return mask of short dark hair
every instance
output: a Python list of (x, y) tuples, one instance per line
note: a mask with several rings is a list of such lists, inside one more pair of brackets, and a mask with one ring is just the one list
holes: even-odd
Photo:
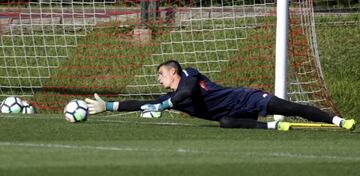
[(158, 65), (157, 70), (157, 71), (161, 68), (159, 67), (165, 66), (173, 68), (175, 68), (176, 72), (179, 76), (181, 76), (182, 70), (181, 66), (178, 61), (174, 60), (169, 60), (167, 61), (166, 61)]

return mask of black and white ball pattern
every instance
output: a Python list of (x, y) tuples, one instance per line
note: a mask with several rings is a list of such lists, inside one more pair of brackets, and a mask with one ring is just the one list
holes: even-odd
[(87, 104), (84, 101), (75, 99), (69, 102), (64, 109), (65, 119), (70, 122), (73, 123), (79, 122), (83, 122), (87, 120), (88, 114), (89, 109)]
[(20, 98), (13, 96), (6, 98), (3, 102), (1, 106), (1, 113), (20, 113), (22, 111), (23, 105), (21, 100), (20, 99)]

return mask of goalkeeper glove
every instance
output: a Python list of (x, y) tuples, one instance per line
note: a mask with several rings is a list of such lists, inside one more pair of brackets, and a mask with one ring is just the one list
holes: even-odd
[(120, 102), (106, 102), (101, 98), (100, 97), (96, 92), (94, 95), (95, 100), (87, 98), (85, 100), (88, 105), (89, 109), (89, 113), (92, 114), (100, 113), (106, 111), (116, 111), (118, 109), (119, 103)]
[(146, 104), (141, 106), (141, 109), (145, 111), (162, 111), (169, 108), (173, 107), (173, 105), (171, 101), (171, 98), (170, 98), (166, 100), (161, 103), (153, 104)]

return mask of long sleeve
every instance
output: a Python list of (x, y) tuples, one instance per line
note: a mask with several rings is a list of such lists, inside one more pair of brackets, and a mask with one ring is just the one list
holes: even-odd
[(145, 104), (151, 104), (158, 103), (158, 102), (154, 100), (150, 101), (146, 101), (130, 100), (125, 100), (127, 101), (123, 101), (119, 102), (119, 106), (118, 111), (136, 111), (141, 110), (140, 107)]
[[(180, 90), (171, 96), (171, 101), (173, 105), (174, 106), (175, 106), (182, 101), (187, 98), (192, 96), (196, 90), (198, 85), (198, 78), (196, 77), (189, 77), (185, 82), (184, 86), (178, 89)], [(158, 100), (146, 101), (130, 100), (125, 101), (119, 102), (119, 106), (118, 111), (135, 111), (142, 110), (139, 108), (143, 105), (148, 104), (152, 104), (161, 103), (161, 101), (159, 102)]]
[(187, 98), (192, 96), (196, 90), (198, 86), (198, 78), (196, 77), (189, 77), (185, 82), (184, 87), (180, 88), (179, 91), (175, 93), (175, 95), (171, 97), (171, 101), (174, 106), (175, 106), (182, 101)]

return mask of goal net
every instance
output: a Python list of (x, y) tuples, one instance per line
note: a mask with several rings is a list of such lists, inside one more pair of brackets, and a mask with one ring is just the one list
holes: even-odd
[[(152, 99), (168, 91), (161, 88), (156, 80), (156, 68), (158, 64), (169, 59), (176, 59), (185, 67), (194, 67), (219, 84), (226, 86), (237, 86), (255, 88), (274, 93), (276, 10), (276, 0), (270, 0), (72, 0), (8, 0), (0, 2), (0, 94), (2, 98), (13, 95), (29, 100), (40, 112), (61, 112), (68, 101), (92, 96), (95, 91), (108, 100), (143, 99)], [(291, 0), (289, 4), (289, 26), (287, 94), (290, 101), (313, 105), (330, 112), (338, 113), (326, 87), (320, 63), (316, 26), (318, 19), (320, 25), (359, 25), (358, 19), (349, 16), (358, 14), (358, 3), (351, 0), (341, 3), (331, 0), (314, 1), (310, 0)], [(336, 17), (337, 21), (333, 21), (331, 17)]]

